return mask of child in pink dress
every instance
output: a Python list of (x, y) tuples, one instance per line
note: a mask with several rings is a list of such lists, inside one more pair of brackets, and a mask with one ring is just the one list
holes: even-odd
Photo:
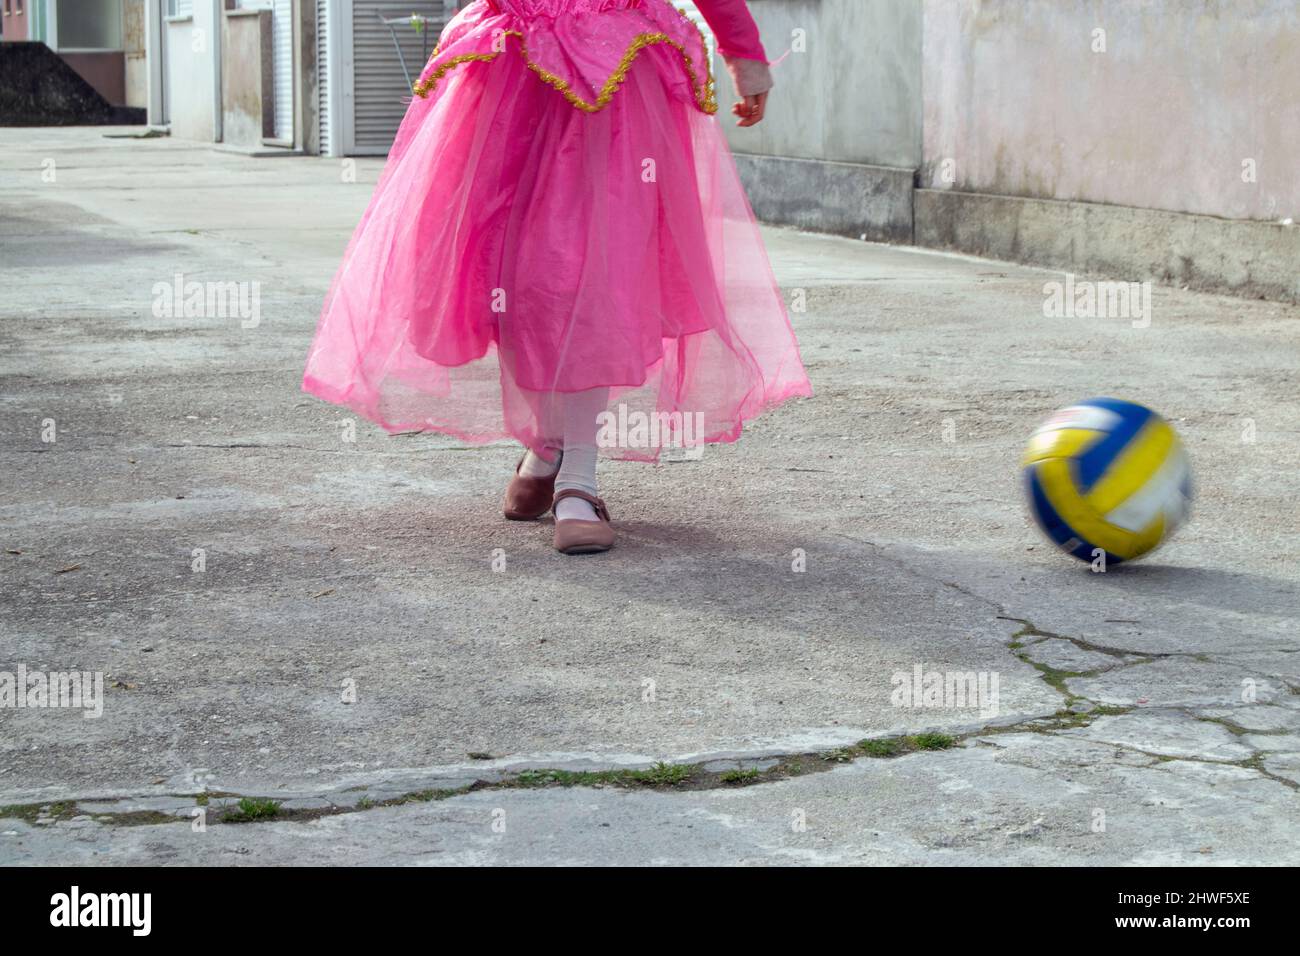
[[(555, 509), (555, 546), (567, 554), (604, 550), (614, 543), (608, 511), (596, 492), (596, 454), (654, 462), (664, 447), (735, 441), (745, 421), (789, 398), (811, 394), (786, 310), (720, 126), (709, 60), (697, 25), (665, 0), (475, 0), (454, 16), (421, 76), (385, 169), (334, 279), (307, 362), (303, 388), (322, 398), (348, 407), (391, 431), (433, 429), (476, 443), (513, 438), (527, 448), (506, 493), (505, 515), (515, 520), (533, 520)], [(760, 122), (772, 82), (762, 43), (744, 0), (697, 0), (742, 99), (731, 108), (743, 127)]]

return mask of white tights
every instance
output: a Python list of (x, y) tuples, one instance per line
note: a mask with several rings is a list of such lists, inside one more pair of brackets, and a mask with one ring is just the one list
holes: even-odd
[[(563, 452), (555, 485), (557, 492), (566, 488), (580, 490), (593, 496), (599, 494), (596, 478), (598, 415), (605, 410), (609, 399), (609, 388), (598, 388), (565, 394), (560, 399), (563, 413)], [(575, 498), (565, 498), (556, 509), (556, 520), (597, 520), (595, 510), (588, 502)], [(520, 470), (522, 474), (537, 477), (549, 475), (556, 472), (556, 464), (541, 457), (530, 450)]]

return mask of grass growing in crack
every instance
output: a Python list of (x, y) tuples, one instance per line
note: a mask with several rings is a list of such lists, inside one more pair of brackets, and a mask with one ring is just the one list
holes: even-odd
[[(409, 793), (389, 801), (384, 801), (383, 806), (399, 805), (416, 802), (433, 802), (457, 795), (464, 791), (456, 789), (444, 789), (432, 788)], [(375, 805), (371, 800), (371, 806)]]
[(1009, 644), (1013, 649), (1018, 648), (1026, 644), (1025, 638), (1041, 638), (1049, 636), (1038, 631), (1031, 623), (1018, 619), (999, 616), (999, 619), (1011, 621), (1021, 624), (1021, 628), (1009, 637)]
[(237, 810), (227, 811), (222, 818), (222, 822), (235, 823), (251, 822), (273, 818), (280, 814), (281, 802), (272, 799), (247, 797), (240, 799)]
[(11, 817), (27, 823), (34, 823), (39, 820), (52, 822), (61, 819), (71, 819), (77, 815), (77, 804), (69, 800), (61, 800), (51, 804), (14, 804), (7, 806), (0, 806), (0, 817)]
[(579, 772), (560, 770), (525, 770), (514, 776), (509, 782), (518, 787), (529, 788), (553, 785), (565, 787), (582, 786), (597, 786), (603, 784), (614, 784), (620, 782), (625, 771), (583, 771)]
[(168, 824), (176, 821), (177, 816), (157, 811), (142, 810), (119, 813), (95, 815), (102, 822), (108, 822), (115, 826), (123, 827)]
[(726, 784), (742, 784), (750, 782), (757, 781), (761, 776), (759, 771), (755, 769), (737, 769), (721, 773), (720, 781)]
[(5, 818), (18, 819), (30, 823), (34, 822), (39, 813), (39, 808), (33, 805), (5, 805), (0, 807), (0, 818)]
[[(1097, 705), (1086, 711), (1079, 712), (1066, 707), (1061, 708), (1049, 716), (1034, 719), (1018, 724), (1002, 727), (988, 728), (980, 732), (981, 735), (991, 735), (1028, 732), (1033, 733), (1050, 733), (1087, 727), (1099, 717), (1120, 715), (1130, 713), (1134, 708), (1121, 706)], [(1074, 701), (1086, 700), (1082, 698), (1074, 698)]]
[(564, 787), (613, 785), (618, 786), (647, 786), (651, 787), (676, 786), (686, 782), (695, 770), (692, 766), (669, 764), (661, 761), (649, 768), (633, 770), (583, 771), (551, 770), (547, 769), (525, 770), (499, 785), (498, 788), (520, 787), (531, 788), (554, 785)]
[(881, 758), (894, 756), (901, 752), (901, 742), (896, 738), (881, 738), (861, 741), (858, 746), (869, 757)]
[[(0, 807), (0, 819), (5, 817), (21, 820), (31, 825), (42, 825), (72, 819), (80, 813), (75, 802), (65, 801), (51, 804), (12, 805)], [(92, 814), (96, 821), (122, 827), (174, 823), (179, 819), (174, 815), (152, 810), (137, 810), (120, 812)]]
[[(1250, 731), (1227, 718), (1212, 717), (1204, 716), (1197, 716), (1193, 718), (1197, 721), (1216, 724), (1222, 727), (1235, 736), (1247, 736), (1245, 735), (1261, 732), (1255, 731)], [(1280, 733), (1280, 731), (1273, 731), (1270, 733)]]
[(1051, 719), (1057, 721), (1060, 727), (1080, 727), (1087, 726), (1092, 720), (1092, 714), (1085, 712), (1076, 712), (1067, 708), (1064, 708), (1057, 711)]
[(686, 781), (692, 775), (692, 767), (685, 765), (671, 765), (660, 761), (647, 770), (631, 771), (633, 779), (640, 783), (653, 786), (676, 786)]
[(1077, 699), (1077, 695), (1072, 694), (1066, 684), (1066, 680), (1074, 678), (1095, 676), (1099, 671), (1071, 671), (1058, 669), (1031, 659), (1027, 653), (1016, 654), (1017, 658), (1038, 670), (1044, 682), (1069, 699)]
[(958, 740), (950, 735), (934, 732), (928, 732), (908, 736), (868, 739), (859, 742), (856, 747), (856, 755), (877, 758), (888, 758), (918, 751), (930, 751), (948, 749), (955, 745)]
[(20, 804), (0, 806), (0, 817), (6, 817), (21, 820), (29, 824), (34, 824), (39, 820), (58, 820), (71, 818), (75, 814), (76, 806), (74, 802), (57, 802), (49, 804)]

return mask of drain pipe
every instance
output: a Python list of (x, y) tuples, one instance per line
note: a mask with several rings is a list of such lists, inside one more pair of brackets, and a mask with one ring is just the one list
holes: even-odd
[(213, 143), (223, 142), (222, 51), (222, 41), (226, 6), (235, 6), (235, 0), (208, 0), (214, 15), (214, 23), (211, 46), (213, 62)]

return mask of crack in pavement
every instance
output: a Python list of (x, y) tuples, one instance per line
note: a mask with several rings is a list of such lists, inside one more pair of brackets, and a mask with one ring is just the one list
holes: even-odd
[[(459, 778), (442, 777), (443, 786), (431, 786), (372, 799), (367, 785), (345, 791), (360, 794), (354, 801), (336, 801), (338, 793), (329, 790), (280, 800), (263, 795), (201, 789), (192, 794), (166, 793), (21, 804), (0, 807), (0, 818), (20, 818), (41, 826), (85, 816), (114, 827), (184, 822), (210, 806), (223, 811), (213, 822), (221, 824), (252, 823), (272, 820), (305, 822), (323, 817), (445, 799), (481, 790), (525, 790), (560, 787), (614, 787), (624, 789), (653, 789), (668, 792), (746, 787), (829, 770), (861, 759), (886, 759), (947, 749), (968, 741), (979, 745), (998, 746), (990, 737), (1027, 732), (1111, 748), (1149, 758), (1153, 769), (1164, 763), (1181, 761), (1246, 769), (1292, 790), (1300, 790), (1300, 784), (1267, 770), (1261, 762), (1269, 751), (1246, 743), (1252, 756), (1235, 760), (1192, 754), (1171, 755), (1104, 738), (1083, 740), (1068, 733), (1090, 727), (1097, 719), (1135, 713), (1137, 708), (1105, 705), (1061, 688), (1051, 681), (1052, 673), (1086, 676), (1094, 672), (1063, 672), (1050, 668), (1041, 678), (1061, 694), (1067, 706), (1051, 714), (1030, 717), (1009, 725), (988, 724), (961, 734), (918, 734), (868, 738), (854, 745), (816, 751), (670, 764), (659, 762), (647, 768), (611, 768), (582, 770), (536, 767), (479, 776), (454, 786), (445, 785)], [(1283, 736), (1287, 731), (1251, 731), (1226, 719), (1199, 715), (1185, 708), (1155, 708), (1141, 712), (1156, 715), (1178, 714), (1190, 721), (1219, 724), (1237, 737), (1260, 734)], [(1028, 635), (1065, 640), (1092, 651), (1097, 645), (1038, 629), (1028, 620), (999, 614), (998, 618), (1023, 625), (1006, 643), (1013, 648), (1018, 637)], [(188, 805), (168, 812), (139, 806), (157, 800), (188, 801)], [(1121, 657), (1138, 653), (1111, 647), (1101, 652)], [(105, 807), (114, 803), (135, 807), (117, 811)], [(1197, 655), (1165, 654), (1160, 656), (1199, 659)], [(1048, 667), (1025, 656), (1017, 656), (1041, 668)]]
[[(954, 735), (924, 733), (864, 739), (857, 744), (822, 750), (669, 764), (660, 762), (647, 767), (606, 767), (582, 770), (535, 766), (471, 777), (430, 774), (430, 786), (395, 793), (380, 782), (373, 785), (380, 799), (368, 797), (372, 785), (348, 788), (356, 799), (339, 800), (337, 791), (303, 793), (281, 800), (264, 795), (202, 788), (191, 794), (149, 792), (114, 797), (76, 798), (0, 807), (0, 818), (18, 818), (40, 826), (87, 817), (115, 827), (184, 822), (212, 807), (221, 811), (214, 822), (222, 825), (276, 820), (304, 822), (324, 817), (449, 798), (485, 789), (512, 790), (583, 786), (659, 790), (669, 792), (746, 787), (824, 771), (861, 759), (887, 759), (950, 748), (960, 743), (997, 746), (991, 739), (1005, 734), (1033, 732), (1065, 740), (1102, 745), (1151, 759), (1151, 768), (1178, 761), (1246, 769), (1294, 791), (1300, 784), (1263, 767), (1263, 758), (1273, 752), (1243, 741), (1240, 745), (1253, 751), (1249, 757), (1233, 760), (1198, 754), (1170, 755), (1125, 742), (1073, 736), (1099, 719), (1138, 713), (1137, 707), (1106, 705), (1070, 690), (1065, 680), (1090, 677), (1161, 659), (1181, 659), (1199, 663), (1214, 662), (1202, 653), (1134, 651), (1040, 629), (1030, 619), (1009, 615), (1000, 603), (951, 581), (942, 581), (899, 561), (907, 572), (920, 579), (950, 587), (998, 612), (994, 618), (1021, 626), (1003, 642), (1014, 657), (1036, 668), (1042, 680), (1062, 695), (1064, 707), (1052, 713), (1032, 716), (1008, 725), (991, 723)], [(1118, 659), (1115, 666), (1078, 671), (1064, 670), (1034, 659), (1031, 650), (1047, 640), (1062, 640), (1081, 650)], [(1178, 715), (1189, 721), (1218, 724), (1238, 738), (1262, 734), (1284, 736), (1287, 730), (1251, 731), (1228, 719), (1203, 716), (1184, 706), (1142, 710), (1143, 715)], [(885, 547), (846, 535), (839, 535), (883, 551)], [(183, 804), (168, 810), (153, 809), (171, 800)], [(1246, 670), (1231, 660), (1217, 663)]]

